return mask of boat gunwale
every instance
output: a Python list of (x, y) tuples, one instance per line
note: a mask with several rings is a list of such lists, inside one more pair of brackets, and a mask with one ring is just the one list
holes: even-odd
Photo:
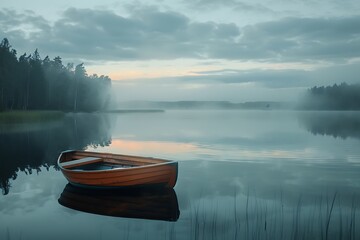
[(145, 168), (156, 167), (164, 165), (170, 165), (178, 163), (176, 162), (178, 161), (174, 161), (156, 158), (148, 157), (134, 156), (130, 155), (112, 154), (115, 155), (119, 155), (129, 157), (135, 157), (151, 159), (165, 161), (160, 163), (149, 164), (137, 166), (126, 168), (118, 168), (99, 170), (73, 170), (62, 167), (60, 163), (61, 157), (62, 157), (64, 153), (77, 152), (81, 152), (102, 154), (106, 154), (108, 153), (94, 152), (90, 152), (74, 150), (67, 150), (62, 152), (61, 152), (58, 158), (57, 163), (58, 167), (63, 171), (67, 172), (83, 174), (88, 173), (94, 173), (102, 172), (125, 171), (130, 171), (134, 169), (141, 169)]

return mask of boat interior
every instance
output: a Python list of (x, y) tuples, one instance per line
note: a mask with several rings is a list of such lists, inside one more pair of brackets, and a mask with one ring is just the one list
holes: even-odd
[(84, 170), (89, 171), (94, 170), (106, 170), (122, 168), (129, 168), (133, 167), (159, 163), (166, 161), (164, 160), (157, 159), (122, 155), (97, 153), (81, 151), (64, 152), (60, 159), (60, 166), (66, 169), (77, 170)]

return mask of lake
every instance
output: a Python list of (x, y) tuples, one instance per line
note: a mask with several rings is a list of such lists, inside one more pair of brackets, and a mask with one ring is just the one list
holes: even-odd
[[(68, 114), (61, 120), (44, 123), (0, 125), (0, 185), (2, 192), (0, 199), (0, 239), (148, 239), (359, 239), (360, 177), (360, 112), (245, 111), (219, 110), (171, 110), (157, 113), (87, 114)], [(69, 184), (55, 165), (59, 153), (67, 149), (85, 149), (94, 151), (156, 157), (179, 161), (178, 183), (173, 190), (153, 189), (129, 191), (97, 193), (75, 189)], [(59, 202), (59, 197), (72, 196), (77, 202)]]

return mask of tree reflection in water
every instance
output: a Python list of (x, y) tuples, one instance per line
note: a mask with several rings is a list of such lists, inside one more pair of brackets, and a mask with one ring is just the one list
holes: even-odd
[(10, 179), (15, 180), (19, 170), (28, 174), (32, 174), (35, 170), (38, 174), (44, 166), (47, 170), (51, 167), (56, 168), (56, 160), (61, 151), (68, 149), (84, 149), (88, 146), (108, 146), (111, 142), (111, 122), (107, 115), (101, 114), (93, 114), (80, 113), (76, 114), (66, 114), (64, 118), (51, 123), (35, 123), (27, 125), (23, 124), (13, 125), (0, 125), (0, 187), (4, 195), (8, 194), (11, 186)]
[(308, 112), (301, 112), (299, 117), (300, 121), (308, 131), (315, 135), (319, 134), (324, 135), (332, 136), (336, 138), (338, 137), (343, 139), (350, 138), (360, 139), (360, 112), (339, 112), (323, 111), (315, 112), (312, 111)]

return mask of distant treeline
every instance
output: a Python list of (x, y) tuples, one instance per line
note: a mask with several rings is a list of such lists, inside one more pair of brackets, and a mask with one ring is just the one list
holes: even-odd
[(316, 86), (308, 90), (305, 99), (302, 104), (302, 109), (315, 110), (360, 110), (360, 84), (351, 84), (343, 83), (339, 85), (335, 84), (332, 86), (323, 87), (325, 86), (318, 87)]
[(85, 67), (81, 64), (74, 66), (71, 62), (64, 66), (60, 57), (55, 57), (52, 61), (48, 56), (43, 59), (41, 59), (37, 48), (33, 54), (27, 55), (26, 53), (17, 58), (17, 54), (16, 50), (11, 48), (8, 40), (5, 37), (0, 44), (0, 111), (9, 110), (53, 110), (72, 111), (76, 112), (81, 111), (85, 111), (89, 112), (104, 109), (108, 103), (110, 98), (111, 79), (107, 76), (87, 75)]
[(270, 101), (266, 102), (264, 101), (250, 102), (236, 103), (225, 101), (162, 101), (158, 102), (154, 101), (131, 101), (127, 102), (119, 102), (117, 106), (122, 109), (143, 109), (141, 110), (149, 109), (173, 109), (180, 110), (195, 109), (199, 110), (202, 109), (206, 110), (217, 109), (238, 110), (245, 109), (257, 109), (261, 110), (274, 109), (287, 109), (292, 107), (292, 105), (288, 103), (284, 102), (274, 102)]

